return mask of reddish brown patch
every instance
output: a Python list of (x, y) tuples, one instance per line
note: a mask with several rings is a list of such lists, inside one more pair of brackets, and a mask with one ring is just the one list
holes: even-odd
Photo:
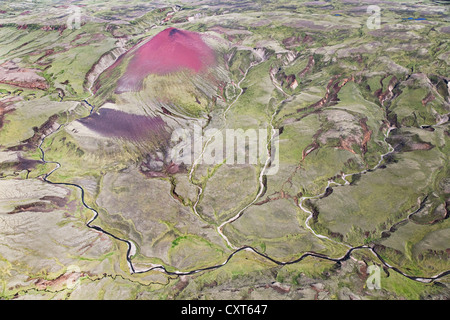
[[(397, 85), (398, 81), (398, 80), (394, 75), (389, 82), (389, 83), (385, 91), (383, 93), (383, 89), (380, 89), (378, 89), (375, 93), (375, 94), (378, 98), (381, 105), (382, 105), (383, 107), (385, 102), (390, 100), (394, 97), (393, 90), (396, 85)], [(387, 77), (384, 77), (380, 80), (380, 84), (382, 88), (383, 88), (383, 80)]]
[(294, 89), (298, 86), (298, 83), (294, 74), (286, 75), (283, 71), (281, 74), (277, 74), (277, 79), (282, 87), (285, 86), (283, 87)]
[(318, 300), (319, 293), (324, 291), (327, 292), (328, 292), (328, 291), (321, 289), (317, 284), (313, 284), (309, 286), (316, 292), (314, 299), (314, 300)]
[(51, 196), (45, 196), (40, 199), (41, 200), (46, 201), (50, 201), (50, 202), (55, 204), (56, 206), (61, 207), (65, 206), (67, 203), (67, 199), (63, 197)]
[(363, 139), (361, 143), (361, 149), (363, 156), (367, 151), (367, 145), (371, 138), (373, 131), (368, 129), (367, 122), (367, 118), (365, 118), (360, 120), (360, 124), (363, 130)]
[[(172, 162), (167, 163), (155, 156), (148, 155), (146, 160), (142, 161), (139, 169), (142, 174), (149, 178), (163, 177), (167, 177), (175, 174), (181, 172), (185, 172), (186, 168), (184, 164), (179, 165)], [(173, 193), (174, 197), (178, 200), (182, 202), (182, 199), (175, 193)], [(155, 166), (156, 161), (161, 164)]]
[(319, 148), (319, 144), (315, 141), (309, 145), (304, 149), (303, 149), (302, 153), (302, 157), (301, 161), (305, 161), (304, 160), (308, 154), (309, 154), (315, 150)]
[(434, 100), (435, 100), (435, 96), (430, 92), (423, 100), (422, 98), (422, 104), (424, 107), (430, 102)]
[(354, 154), (356, 154), (357, 153), (353, 150), (352, 145), (357, 142), (356, 141), (352, 136), (350, 136), (345, 138), (340, 137), (340, 145), (336, 148), (348, 151)]
[(289, 286), (285, 286), (278, 283), (273, 283), (268, 286), (277, 292), (281, 294), (286, 294), (290, 292), (290, 288)]
[(64, 274), (53, 280), (47, 280), (40, 278), (35, 281), (35, 283), (36, 287), (40, 290), (45, 290), (50, 287), (51, 288), (55, 290), (59, 290), (63, 288), (66, 283), (67, 285), (68, 281), (75, 281), (80, 277), (86, 275), (83, 273), (76, 273), (72, 272), (74, 273), (68, 273)]
[(21, 205), (16, 206), (14, 210), (8, 213), (10, 214), (14, 214), (22, 212), (48, 212), (52, 211), (54, 207), (62, 207), (66, 205), (67, 201), (65, 198), (54, 196), (45, 196), (40, 199), (42, 201)]
[(301, 78), (305, 76), (305, 75), (311, 71), (315, 64), (315, 61), (313, 56), (311, 55), (309, 58), (307, 66), (298, 74), (298, 77)]
[(36, 74), (40, 70), (34, 69), (22, 68), (18, 66), (12, 61), (7, 61), (0, 65), (0, 83), (2, 83), (17, 86), (23, 88), (36, 89), (47, 90), (49, 86), (44, 78)]
[(309, 35), (305, 35), (304, 37), (298, 36), (294, 36), (286, 38), (282, 40), (282, 44), (287, 48), (290, 49), (298, 46), (302, 44), (309, 44), (313, 42), (313, 38)]
[(337, 96), (342, 87), (349, 81), (354, 81), (354, 76), (347, 78), (340, 79), (340, 75), (337, 75), (330, 79), (327, 85), (325, 96), (320, 100), (313, 104), (307, 107), (297, 109), (297, 112), (307, 111), (311, 109), (316, 110), (322, 108), (322, 107), (337, 104), (338, 100)]
[[(179, 280), (176, 285), (175, 285), (172, 287), (173, 293), (170, 297), (172, 299), (176, 297), (188, 286), (189, 282), (189, 278), (185, 276), (180, 276)], [(205, 286), (207, 286), (206, 284)], [(216, 284), (217, 286), (217, 283)]]
[(7, 213), (10, 214), (14, 214), (22, 212), (50, 212), (52, 209), (48, 207), (48, 204), (44, 202), (34, 202), (29, 204), (21, 205), (16, 206), (14, 210)]

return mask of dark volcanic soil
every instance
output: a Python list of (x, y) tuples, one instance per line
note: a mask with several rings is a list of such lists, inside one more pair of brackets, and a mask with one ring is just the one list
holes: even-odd
[(135, 141), (145, 140), (151, 138), (161, 142), (168, 141), (170, 134), (164, 121), (159, 117), (151, 117), (131, 114), (112, 109), (104, 108), (99, 110), (99, 113), (94, 113), (87, 117), (79, 120), (83, 124), (90, 129), (101, 134), (102, 135), (113, 138), (120, 138)]

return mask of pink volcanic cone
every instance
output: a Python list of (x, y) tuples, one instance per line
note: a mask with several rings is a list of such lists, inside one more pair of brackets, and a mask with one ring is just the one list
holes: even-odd
[(123, 76), (119, 79), (116, 91), (118, 93), (141, 90), (143, 80), (150, 74), (157, 74), (162, 75), (182, 70), (190, 70), (195, 73), (197, 73), (214, 64), (215, 60), (214, 52), (202, 39), (198, 33), (173, 28), (169, 28), (159, 33), (150, 40), (135, 50), (131, 59)]

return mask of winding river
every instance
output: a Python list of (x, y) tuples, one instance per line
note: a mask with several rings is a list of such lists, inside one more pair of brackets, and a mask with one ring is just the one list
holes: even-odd
[[(98, 217), (98, 212), (93, 208), (88, 205), (85, 201), (85, 191), (83, 187), (77, 184), (71, 183), (57, 182), (53, 182), (47, 179), (52, 173), (61, 168), (61, 164), (59, 162), (51, 161), (47, 161), (45, 158), (45, 153), (42, 146), (46, 138), (54, 134), (60, 130), (65, 124), (59, 126), (56, 130), (47, 135), (44, 135), (38, 147), (42, 154), (41, 159), (44, 163), (49, 164), (55, 164), (55, 168), (53, 169), (42, 177), (45, 182), (55, 185), (60, 185), (74, 187), (81, 191), (81, 201), (84, 207), (88, 209), (93, 212), (93, 216), (86, 224), (86, 226), (92, 229), (96, 230), (105, 234), (113, 238), (122, 242), (126, 243), (128, 247), (127, 252), (127, 262), (131, 273), (135, 272), (133, 265), (131, 261), (131, 257), (136, 253), (136, 247), (133, 242), (120, 238), (96, 225), (92, 225), (93, 221)], [(85, 100), (82, 101), (91, 107), (90, 114), (92, 114), (94, 107)]]
[[(349, 248), (344, 255), (340, 257), (334, 258), (314, 252), (305, 252), (295, 259), (290, 261), (280, 261), (265, 254), (250, 246), (235, 247), (223, 233), (223, 229), (227, 224), (231, 223), (241, 217), (245, 210), (256, 202), (266, 190), (263, 181), (265, 173), (270, 164), (271, 157), (270, 152), (270, 145), (277, 133), (273, 125), (273, 121), (278, 109), (277, 107), (271, 118), (270, 125), (272, 132), (271, 139), (267, 145), (268, 157), (259, 176), (259, 191), (254, 199), (234, 216), (220, 225), (217, 229), (217, 231), (232, 249), (232, 252), (223, 263), (189, 271), (169, 271), (162, 265), (153, 265), (149, 268), (141, 270), (136, 270), (132, 262), (132, 258), (136, 252), (136, 246), (132, 241), (121, 238), (93, 224), (99, 214), (96, 210), (87, 204), (85, 200), (85, 191), (83, 187), (77, 184), (61, 182), (54, 182), (48, 179), (52, 173), (61, 168), (61, 163), (46, 160), (46, 156), (42, 147), (46, 139), (60, 130), (64, 127), (64, 123), (51, 132), (43, 136), (38, 147), (42, 154), (41, 159), (45, 164), (53, 164), (56, 166), (51, 171), (42, 176), (43, 181), (55, 185), (60, 185), (78, 188), (81, 193), (81, 202), (85, 208), (93, 212), (93, 216), (86, 224), (86, 226), (97, 231), (107, 235), (127, 245), (126, 259), (131, 274), (138, 274), (147, 272), (157, 270), (169, 275), (191, 275), (204, 271), (216, 269), (225, 265), (238, 253), (245, 250), (251, 252), (268, 260), (278, 265), (287, 265), (297, 263), (308, 257), (314, 257), (335, 262), (340, 263), (349, 259), (353, 251), (362, 250), (368, 250), (387, 268), (393, 270), (409, 279), (425, 283), (430, 283), (438, 279), (450, 274), (450, 270), (445, 271), (431, 277), (419, 277), (408, 275), (396, 267), (389, 264), (377, 253), (369, 245), (364, 245), (353, 247), (347, 244), (336, 241), (323, 235), (318, 234), (310, 227), (309, 222), (312, 217), (312, 212), (303, 206), (303, 202), (308, 199), (317, 198), (323, 195), (332, 184), (343, 185), (329, 179), (327, 186), (322, 194), (312, 197), (302, 197), (299, 202), (299, 207), (309, 215), (305, 222), (306, 228), (312, 232), (317, 238), (328, 241), (332, 241)], [(237, 85), (241, 92), (228, 107), (224, 113), (224, 119), (227, 112), (237, 101), (244, 91), (240, 86), (242, 82), (251, 68), (262, 62), (257, 63), (252, 63), (245, 73), (244, 76)], [(193, 206), (193, 210), (196, 215), (201, 218), (196, 209), (203, 191), (202, 187), (197, 185), (198, 189), (197, 199)], [(381, 158), (377, 165), (371, 170), (377, 169), (381, 164), (385, 156), (393, 152), (393, 148), (389, 144), (389, 151), (381, 156)], [(345, 177), (366, 172), (369, 170), (365, 170), (358, 173), (348, 174), (341, 175), (346, 185), (350, 184)], [(199, 159), (193, 165), (189, 173), (189, 179), (192, 183), (192, 176)], [(94, 112), (94, 107), (87, 100), (81, 101), (91, 107), (90, 113)], [(384, 141), (387, 143), (386, 139), (393, 128), (388, 128)], [(288, 100), (289, 98), (280, 102), (280, 104)], [(205, 143), (205, 148), (209, 141)]]

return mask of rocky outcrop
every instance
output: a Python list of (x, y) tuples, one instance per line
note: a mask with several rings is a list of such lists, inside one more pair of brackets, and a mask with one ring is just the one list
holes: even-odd
[(167, 155), (165, 157), (161, 152), (157, 152), (152, 155), (148, 154), (144, 160), (140, 163), (139, 170), (144, 175), (149, 178), (166, 177), (173, 175), (180, 172), (186, 172), (186, 166), (183, 164), (177, 164), (172, 161)]
[(12, 85), (24, 88), (35, 89), (47, 90), (49, 86), (45, 79), (37, 74), (40, 70), (34, 69), (22, 68), (18, 66), (15, 62), (11, 61), (7, 61), (0, 65), (0, 83)]
[(287, 51), (289, 52), (282, 53), (278, 53), (277, 56), (277, 60), (281, 62), (284, 65), (288, 65), (297, 58), (298, 54), (293, 51)]
[[(274, 76), (280, 85), (280, 86), (292, 89), (295, 89), (298, 85), (298, 83), (295, 75), (293, 74), (287, 75), (283, 72), (281, 73), (277, 73), (277, 68), (272, 68), (270, 72), (272, 76)], [(279, 69), (278, 69), (279, 72), (281, 70)]]
[(315, 61), (313, 55), (309, 56), (308, 63), (306, 67), (298, 74), (298, 77), (301, 78), (305, 76), (305, 75), (311, 71), (315, 64)]
[(383, 77), (380, 81), (382, 88), (378, 89), (375, 93), (375, 94), (378, 98), (381, 105), (384, 106), (384, 103), (393, 99), (395, 95), (394, 96), (393, 90), (394, 88), (399, 82), (396, 76), (393, 76), (389, 82), (389, 83), (385, 91), (383, 91), (383, 81), (385, 77)]
[(91, 68), (88, 72), (85, 79), (84, 86), (86, 89), (91, 88), (95, 81), (101, 73), (114, 64), (119, 57), (127, 51), (125, 47), (126, 39), (119, 39), (117, 43), (118, 46), (114, 49), (102, 55), (98, 61)]
[(423, 100), (422, 98), (422, 104), (424, 107), (430, 102), (434, 100), (435, 100), (435, 96), (430, 92)]
[(344, 78), (341, 80), (339, 75), (332, 77), (327, 86), (325, 95), (322, 99), (311, 105), (307, 107), (297, 109), (297, 112), (301, 112), (310, 109), (318, 109), (323, 107), (323, 106), (336, 104), (338, 100), (338, 94), (342, 87), (349, 81), (354, 81), (354, 75), (348, 78)]

